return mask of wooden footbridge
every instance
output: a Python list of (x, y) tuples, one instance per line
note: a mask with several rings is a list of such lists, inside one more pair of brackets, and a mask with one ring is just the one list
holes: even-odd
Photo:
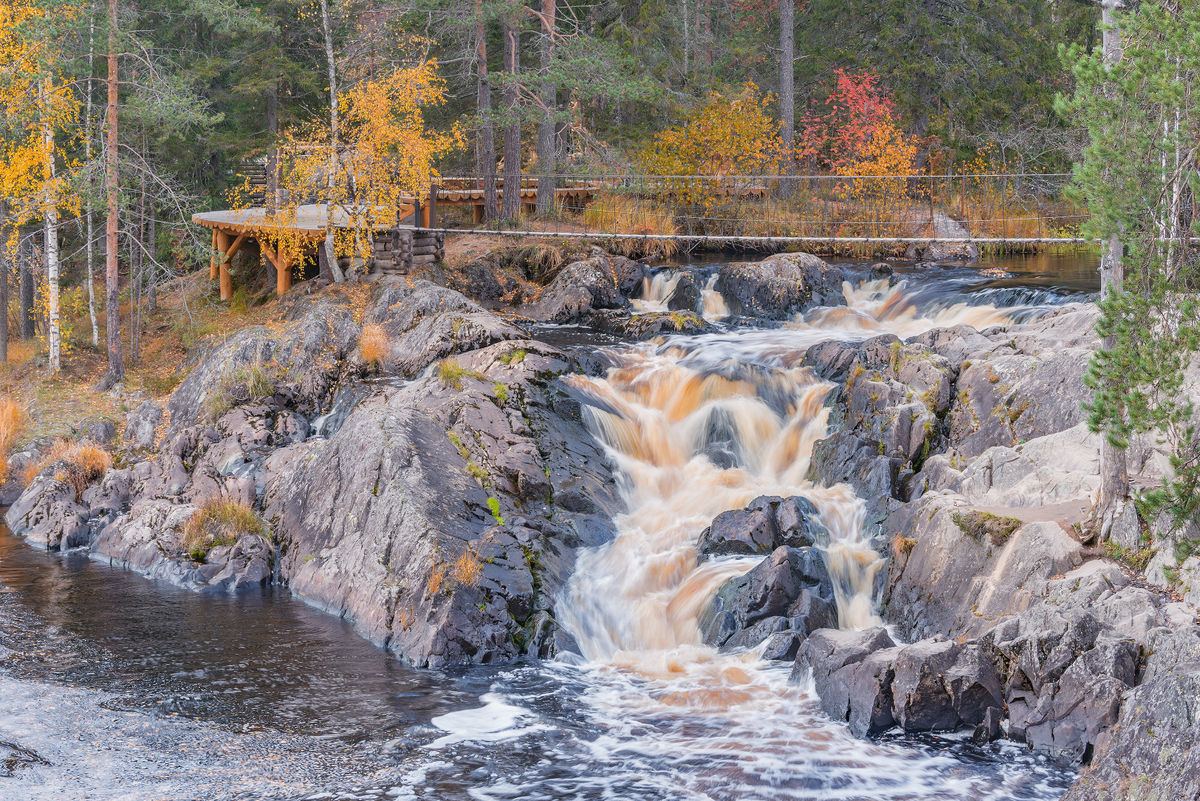
[[(669, 241), (697, 245), (763, 248), (800, 245), (831, 253), (851, 247), (914, 256), (934, 244), (1027, 251), (1050, 245), (1074, 245), (1088, 242), (1077, 233), (1086, 213), (1064, 200), (1061, 193), (1069, 174), (992, 174), (988, 175), (796, 176), (525, 176), (520, 179), (520, 219), (501, 225), (487, 224), (488, 191), (483, 188), (494, 180), (495, 205), (500, 206), (504, 189), (502, 177), (465, 176), (436, 178), (423, 202), (412, 196), (378, 217), (396, 221), (374, 230), (374, 267), (384, 272), (405, 271), (440, 258), (446, 234), (568, 239)], [(222, 299), (233, 296), (229, 262), (248, 243), (254, 243), (276, 273), (276, 291), (281, 294), (291, 287), (296, 266), (313, 259), (331, 221), (324, 205), (301, 206), (287, 223), (284, 237), (263, 208), (196, 214), (192, 221), (212, 231), (211, 279), (219, 280)], [(542, 220), (535, 215), (539, 182), (549, 178), (553, 182), (556, 213)], [(333, 227), (350, 227), (346, 216), (334, 211)], [(443, 220), (445, 210), (470, 209), (469, 221), (456, 213)]]

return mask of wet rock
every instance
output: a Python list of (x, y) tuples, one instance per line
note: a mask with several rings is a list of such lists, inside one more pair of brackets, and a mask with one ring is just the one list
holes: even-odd
[(828, 531), (820, 524), (818, 510), (808, 499), (797, 496), (784, 499), (776, 496), (762, 496), (751, 502), (746, 509), (728, 511), (717, 516), (710, 527), (706, 528), (699, 538), (698, 549), (701, 554), (716, 555), (745, 555), (770, 553), (780, 546), (800, 548), (828, 541)]
[[(798, 642), (814, 630), (836, 625), (837, 615), (832, 583), (822, 555), (816, 548), (791, 548), (784, 546), (777, 549), (752, 570), (723, 584), (700, 616), (699, 623), (704, 643), (720, 647), (753, 647), (772, 635), (786, 632)], [(776, 637), (771, 651), (786, 654), (792, 649), (786, 641)]]
[(631, 309), (628, 299), (639, 287), (646, 272), (644, 265), (623, 257), (604, 253), (598, 249), (594, 249), (587, 259), (572, 263), (561, 269), (556, 277), (543, 291), (537, 301), (520, 309), (527, 317), (541, 322), (566, 323), (581, 321), (591, 311), (601, 309)]
[(46, 760), (33, 750), (11, 742), (0, 740), (0, 778), (13, 777), (18, 770), (35, 766), (49, 764)]
[(127, 443), (132, 447), (139, 450), (149, 450), (155, 446), (157, 428), (163, 416), (163, 409), (159, 404), (151, 400), (146, 400), (128, 415), (123, 435)]
[(412, 287), (404, 282), (387, 285), (364, 317), (364, 322), (381, 325), (390, 341), (385, 363), (388, 369), (406, 376), (414, 375), (436, 360), (484, 347), (500, 341), (526, 338), (525, 332), (478, 305), (458, 292), (423, 281), (417, 281)]
[(850, 722), (851, 730), (858, 736), (867, 736), (881, 732), (894, 725), (891, 690), (892, 674), (891, 664), (898, 650), (883, 628), (876, 628), (859, 631), (824, 629), (811, 633), (799, 648), (791, 679), (797, 683), (811, 679), (824, 712), (835, 720)]
[(13, 533), (23, 536), (28, 540), (49, 550), (76, 547), (87, 543), (90, 531), (87, 508), (70, 482), (57, 477), (65, 472), (65, 465), (58, 463), (47, 468), (32, 481), (6, 513), (6, 522)]
[(723, 265), (720, 269), (719, 288), (734, 312), (740, 314), (771, 319), (786, 319), (817, 306), (845, 305), (845, 298), (842, 292), (843, 273), (840, 268), (828, 264), (815, 256), (804, 253), (778, 254), (758, 262), (740, 262)]
[(604, 309), (590, 312), (582, 316), (588, 326), (600, 332), (630, 339), (649, 339), (660, 335), (683, 334), (696, 334), (713, 330), (713, 326), (693, 311), (649, 312), (634, 315), (623, 310)]
[(994, 667), (982, 654), (978, 645), (968, 644), (963, 646), (951, 641), (926, 640), (902, 647), (898, 652), (892, 665), (894, 676), (892, 683), (893, 711), (897, 723), (907, 731), (954, 730), (964, 725), (973, 726), (982, 722), (987, 709), (1003, 705), (999, 682)]
[(463, 372), (455, 384), (431, 374), (363, 398), (328, 440), (307, 440), (272, 455), (265, 463), (264, 513), (284, 553), (278, 571), (294, 593), (349, 619), (363, 636), (420, 665), (502, 661), (554, 648), (553, 602), (571, 570), (576, 546), (599, 544), (611, 535), (611, 516), (619, 509), (608, 462), (581, 422), (577, 403), (564, 393), (557, 378), (572, 367), (564, 353), (534, 341), (502, 342), (456, 357)]
[(265, 586), (271, 580), (274, 557), (272, 545), (263, 537), (255, 535), (241, 537), (232, 545), (212, 549), (207, 553), (204, 564), (196, 569), (199, 580), (211, 590), (236, 593)]
[(977, 726), (972, 735), (972, 742), (979, 747), (1000, 739), (1003, 735), (1002, 723), (1004, 715), (1003, 710), (997, 707), (989, 707), (986, 711), (983, 719)]
[(700, 308), (702, 293), (702, 287), (696, 279), (696, 275), (689, 271), (680, 275), (673, 292), (667, 301), (667, 308), (671, 311), (696, 311)]

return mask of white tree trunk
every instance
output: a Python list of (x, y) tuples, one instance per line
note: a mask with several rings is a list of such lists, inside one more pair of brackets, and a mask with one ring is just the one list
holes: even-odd
[(50, 79), (46, 78), (40, 86), (44, 186), (42, 196), (42, 208), (48, 304), (47, 312), (49, 355), (49, 370), (56, 374), (61, 368), (61, 342), (60, 319), (59, 276), (60, 271), (58, 241), (57, 190), (55, 186), (54, 134), (51, 122), (51, 105)]
[(336, 177), (338, 162), (338, 99), (336, 73), (336, 66), (331, 18), (329, 8), (329, 0), (321, 0), (320, 5), (326, 58), (328, 71), (330, 106), (330, 154), (327, 165), (326, 187), (327, 191), (327, 215), (326, 234), (323, 245), (328, 266), (335, 282), (341, 283), (346, 279), (337, 263), (335, 248), (334, 217), (334, 195), (336, 188)]

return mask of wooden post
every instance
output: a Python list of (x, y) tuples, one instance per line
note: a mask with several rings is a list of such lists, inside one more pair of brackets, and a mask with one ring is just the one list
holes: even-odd
[(227, 260), (225, 255), (231, 246), (230, 235), (223, 231), (217, 231), (217, 253), (220, 288), (220, 299), (229, 301), (232, 297), (232, 281)]
[(438, 186), (432, 183), (427, 203), (428, 207), (428, 218), (427, 227), (433, 227), (437, 225), (437, 206)]
[(278, 252), (278, 263), (276, 264), (277, 278), (277, 295), (284, 295), (291, 287), (291, 256), (282, 246)]
[(482, 204), (478, 205), (472, 205), (473, 213), (473, 222), (477, 225), (484, 222), (485, 214), (484, 206)]
[(212, 231), (212, 246), (213, 254), (210, 260), (210, 279), (215, 280), (218, 275), (218, 266), (219, 262), (218, 247), (218, 234), (215, 228)]

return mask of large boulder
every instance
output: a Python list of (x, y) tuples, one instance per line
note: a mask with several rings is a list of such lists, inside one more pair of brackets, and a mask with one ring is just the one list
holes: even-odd
[(762, 496), (753, 500), (745, 509), (727, 511), (717, 516), (699, 538), (698, 549), (701, 554), (714, 555), (767, 555), (782, 546), (798, 548), (828, 543), (828, 532), (820, 522), (818, 510), (812, 502), (802, 497)]
[(253, 326), (239, 330), (222, 343), (208, 348), (168, 401), (166, 409), (170, 422), (164, 438), (168, 440), (186, 428), (202, 424), (231, 407), (268, 393), (278, 405), (285, 405), (304, 414), (315, 414), (328, 407), (337, 385), (356, 369), (354, 356), (361, 332), (348, 309), (325, 301), (303, 306), (304, 313), (280, 334), (264, 326)]
[(699, 622), (703, 642), (719, 647), (753, 647), (769, 639), (767, 658), (792, 660), (801, 641), (812, 631), (837, 625), (836, 603), (832, 581), (821, 552), (815, 547), (795, 548), (780, 546), (752, 570), (723, 584), (701, 614)]
[(65, 465), (52, 465), (38, 474), (7, 511), (6, 520), (10, 529), (31, 542), (50, 550), (58, 550), (86, 544), (90, 533), (88, 510), (74, 486), (65, 477)]
[(312, 439), (277, 452), (265, 466), (264, 512), (281, 547), (280, 575), (297, 595), (352, 621), (359, 633), (418, 665), (504, 661), (524, 653), (547, 654), (552, 649), (554, 599), (571, 569), (574, 547), (597, 544), (612, 534), (610, 520), (618, 507), (607, 460), (580, 422), (578, 407), (561, 389), (558, 376), (572, 368), (563, 353), (535, 342), (503, 342), (456, 358), (455, 370), (427, 376), (363, 399), (328, 440)]
[(644, 265), (620, 256), (614, 256), (593, 248), (591, 255), (586, 259), (574, 262), (562, 268), (554, 279), (542, 292), (536, 301), (520, 309), (524, 315), (536, 321), (562, 324), (581, 321), (592, 311), (600, 309), (630, 309), (629, 297), (639, 288), (646, 271)]
[(388, 351), (385, 361), (386, 368), (405, 376), (414, 375), (434, 361), (456, 354), (481, 348), (500, 341), (526, 338), (525, 332), (478, 305), (458, 292), (423, 281), (417, 281), (410, 287), (406, 281), (385, 286), (363, 319), (364, 324), (376, 324), (382, 327), (388, 339)]
[(799, 647), (790, 679), (795, 682), (811, 682), (824, 712), (834, 720), (848, 722), (853, 733), (861, 737), (881, 733), (895, 724), (891, 691), (892, 663), (898, 651), (888, 633), (881, 627), (859, 631), (824, 629), (812, 632)]
[(787, 319), (816, 306), (846, 305), (842, 287), (844, 276), (842, 270), (808, 253), (788, 253), (773, 256), (758, 262), (739, 262), (723, 265), (720, 269), (718, 287), (733, 311), (740, 314), (778, 320)]

